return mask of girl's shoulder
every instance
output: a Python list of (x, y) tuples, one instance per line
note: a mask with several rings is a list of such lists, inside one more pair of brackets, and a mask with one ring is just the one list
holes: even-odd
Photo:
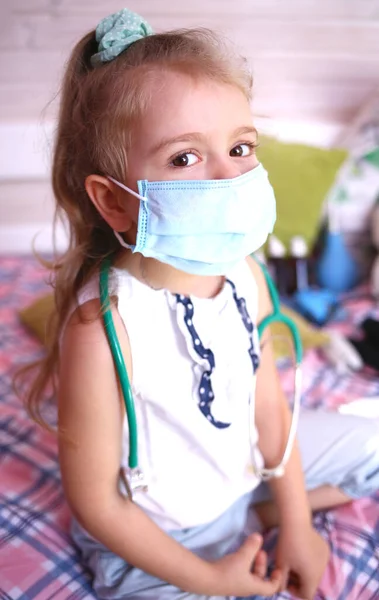
[(258, 261), (253, 258), (249, 256), (246, 260), (246, 266), (247, 266), (256, 286), (258, 306), (257, 322), (259, 322), (272, 311), (272, 307), (271, 300), (265, 277), (264, 273)]
[[(103, 310), (100, 299), (99, 280), (99, 273), (95, 273), (79, 291), (75, 300), (72, 305), (61, 333), (61, 356), (69, 360), (75, 360), (76, 348), (79, 348), (81, 353), (87, 354), (92, 358), (96, 352), (100, 361), (102, 354), (109, 354), (109, 344), (105, 332), (103, 318)], [(118, 279), (115, 273), (111, 272), (110, 277), (109, 293), (111, 308), (111, 314), (129, 373), (131, 374), (131, 357), (129, 340), (125, 325), (119, 314), (118, 305)]]

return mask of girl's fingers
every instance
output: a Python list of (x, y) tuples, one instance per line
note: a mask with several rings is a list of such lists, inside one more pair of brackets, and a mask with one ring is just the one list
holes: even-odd
[(253, 569), (253, 573), (257, 576), (261, 578), (265, 578), (267, 571), (267, 555), (265, 551), (261, 550), (257, 553), (257, 554), (254, 561)]
[(301, 589), (302, 588), (301, 583), (299, 576), (295, 573), (291, 571), (289, 574), (288, 581), (287, 590), (294, 595), (300, 595)]
[(289, 575), (288, 569), (282, 567), (282, 578), (280, 591), (285, 591), (287, 588), (288, 583)]
[(288, 585), (295, 589), (299, 590), (301, 585), (300, 579), (298, 575), (295, 573), (291, 571), (290, 571), (288, 579)]
[(257, 594), (267, 596), (271, 596), (275, 594), (280, 591), (280, 587), (281, 583), (282, 575), (281, 571), (279, 569), (275, 569), (271, 574), (269, 580), (265, 579), (257, 579), (255, 585), (254, 594)]

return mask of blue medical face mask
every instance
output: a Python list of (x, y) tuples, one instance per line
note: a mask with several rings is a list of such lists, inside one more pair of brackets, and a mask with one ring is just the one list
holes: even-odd
[(121, 244), (135, 252), (139, 252), (146, 257), (152, 257), (179, 270), (196, 275), (225, 275), (240, 261), (262, 246), (273, 229), (276, 217), (276, 206), (274, 193), (266, 172), (261, 164), (252, 170), (232, 179), (202, 180), (138, 181), (138, 194), (113, 178), (108, 178), (140, 200), (136, 245), (128, 245), (117, 232), (114, 232)]

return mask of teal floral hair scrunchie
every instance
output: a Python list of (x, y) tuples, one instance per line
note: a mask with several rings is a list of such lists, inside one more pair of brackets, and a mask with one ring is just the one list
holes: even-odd
[(111, 61), (132, 44), (140, 39), (153, 34), (153, 31), (149, 24), (139, 15), (125, 8), (117, 12), (102, 19), (96, 29), (96, 40), (98, 43), (98, 52), (91, 57), (91, 62), (92, 66)]

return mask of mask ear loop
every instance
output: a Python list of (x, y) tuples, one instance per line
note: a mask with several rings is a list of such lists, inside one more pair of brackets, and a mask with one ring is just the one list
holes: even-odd
[(112, 231), (123, 248), (134, 250), (135, 246), (131, 245), (128, 244), (122, 237), (120, 233), (115, 230)]
[(129, 497), (133, 499), (133, 492), (138, 490), (147, 491), (147, 486), (144, 479), (144, 475), (138, 465), (138, 447), (137, 424), (134, 402), (130, 383), (122, 352), (115, 328), (111, 312), (109, 294), (109, 271), (111, 267), (111, 260), (108, 258), (101, 263), (99, 284), (100, 288), (100, 299), (102, 308), (103, 322), (120, 383), (124, 400), (129, 430), (129, 447), (128, 470), (121, 466), (121, 477), (126, 488)]
[[(146, 201), (146, 198), (142, 196), (130, 188), (120, 182), (114, 178), (108, 175), (108, 179), (118, 186), (134, 196), (141, 201)], [(123, 238), (120, 233), (115, 230), (113, 230), (113, 232), (122, 247), (134, 251), (136, 246), (128, 244)]]
[(118, 186), (134, 196), (138, 199), (142, 201), (146, 200), (146, 198), (142, 196), (130, 188), (120, 182), (114, 178), (110, 176), (108, 176), (108, 179)]

